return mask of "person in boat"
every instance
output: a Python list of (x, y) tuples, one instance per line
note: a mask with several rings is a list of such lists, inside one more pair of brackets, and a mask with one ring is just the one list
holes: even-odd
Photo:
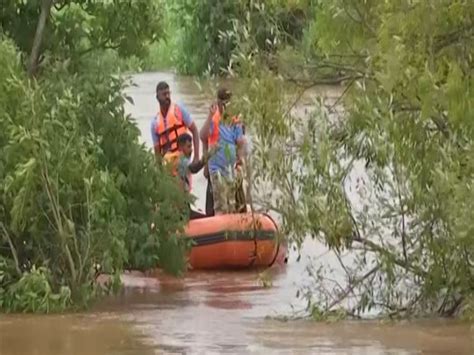
[[(192, 136), (187, 133), (183, 133), (177, 138), (178, 151), (166, 154), (164, 158), (165, 162), (170, 165), (171, 169), (173, 175), (179, 177), (181, 183), (184, 190), (191, 194), (192, 188), (190, 175), (199, 173), (207, 163), (210, 157), (217, 151), (218, 147), (216, 146), (206, 152), (200, 160), (191, 162), (191, 157), (193, 153)], [(190, 215), (190, 219), (202, 218), (207, 216), (191, 209), (189, 205)]]
[(166, 82), (162, 81), (157, 84), (156, 91), (156, 98), (159, 103), (159, 111), (156, 116), (152, 119), (151, 126), (151, 134), (153, 142), (155, 155), (160, 160), (168, 154), (178, 152), (178, 137), (183, 134), (189, 132), (192, 134), (192, 138), (194, 149), (194, 157), (193, 162), (199, 162), (199, 135), (197, 127), (190, 115), (183, 105), (172, 102), (169, 85)]
[[(208, 116), (201, 130), (200, 134), (204, 152), (216, 145), (220, 146), (213, 157), (209, 159), (206, 175), (208, 175), (210, 185), (207, 190), (212, 189), (212, 198), (214, 214), (232, 213), (241, 210), (236, 204), (237, 181), (241, 179), (237, 179), (236, 168), (243, 164), (245, 141), (242, 125), (237, 115), (231, 115), (228, 109), (232, 94), (227, 88), (220, 88), (217, 93), (217, 103), (212, 105)], [(209, 204), (206, 203), (206, 212), (210, 212)]]
[[(204, 175), (207, 180), (205, 207), (207, 216), (214, 216), (214, 205), (212, 185), (209, 178), (209, 174), (208, 165), (204, 166)], [(235, 199), (237, 207), (237, 212), (242, 213), (247, 213), (246, 195), (244, 191), (243, 180), (243, 175), (242, 178), (237, 180), (236, 192)], [(245, 138), (245, 126), (242, 122), (242, 130)], [(207, 142), (203, 142), (203, 147), (207, 147)], [(244, 154), (247, 155), (247, 152)]]

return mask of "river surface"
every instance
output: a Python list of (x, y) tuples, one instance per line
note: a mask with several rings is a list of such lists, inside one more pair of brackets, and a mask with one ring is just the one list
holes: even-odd
[[(314, 259), (330, 264), (335, 263), (322, 245), (308, 241), (303, 248), (304, 252), (300, 261), (291, 252), (287, 267), (273, 269), (263, 276), (256, 272), (193, 272), (180, 279), (160, 274), (151, 275), (129, 274), (124, 276), (124, 282), (130, 286), (118, 296), (103, 301), (87, 313), (62, 315), (0, 315), (0, 355), (114, 354), (119, 355), (176, 353), (219, 354), (223, 353), (340, 354), (474, 354), (474, 328), (468, 324), (454, 321), (432, 320), (397, 323), (374, 321), (349, 321), (334, 323), (315, 322), (306, 320), (282, 321), (280, 316), (300, 314), (306, 304), (296, 297), (297, 290), (305, 281), (305, 268)], [(128, 93), (133, 99), (135, 105), (127, 105), (127, 109), (136, 119), (142, 134), (141, 141), (151, 148), (150, 121), (158, 109), (154, 91), (157, 81), (165, 80), (170, 84), (173, 100), (184, 102), (199, 128), (207, 115), (210, 99), (198, 89), (192, 78), (179, 77), (166, 73), (145, 73), (134, 76), (135, 87), (128, 89)], [(198, 198), (196, 208), (204, 209), (205, 179), (200, 174), (194, 178), (195, 193)], [(263, 287), (262, 278), (271, 279), (271, 287)]]

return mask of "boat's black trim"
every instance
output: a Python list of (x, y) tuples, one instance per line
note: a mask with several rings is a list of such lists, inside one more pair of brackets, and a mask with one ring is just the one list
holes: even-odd
[(201, 246), (219, 243), (230, 241), (251, 241), (256, 239), (259, 240), (276, 240), (276, 235), (275, 231), (249, 230), (251, 231), (224, 231), (216, 233), (190, 237), (193, 241), (195, 246)]

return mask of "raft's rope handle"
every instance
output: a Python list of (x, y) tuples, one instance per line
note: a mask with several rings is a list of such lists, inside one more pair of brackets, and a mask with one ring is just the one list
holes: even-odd
[[(278, 243), (277, 247), (276, 252), (273, 259), (269, 265), (268, 264), (269, 269), (275, 262), (277, 257), (278, 257), (280, 246), (281, 244), (279, 240)], [(263, 215), (267, 217), (272, 221), (274, 225), (277, 230), (277, 234), (278, 236), (279, 232), (278, 226), (273, 218), (267, 213), (263, 213)]]
[[(252, 226), (254, 235), (253, 237), (254, 245), (254, 249), (253, 256), (250, 257), (250, 262), (247, 267), (252, 267), (258, 257), (257, 253), (258, 249), (257, 238), (257, 224), (255, 221), (255, 211), (254, 211), (252, 202), (251, 201), (250, 205), (252, 221)], [(243, 202), (246, 207), (247, 203), (247, 199), (244, 190), (244, 182), (245, 176), (241, 175), (241, 180), (238, 181), (235, 186), (236, 186), (236, 195), (242, 191), (243, 197)], [(243, 219), (246, 213), (246, 212), (242, 213), (242, 217)], [(236, 197), (236, 210), (237, 208), (237, 199)], [(237, 169), (241, 170), (237, 167), (236, 166), (236, 171)], [(238, 210), (235, 212), (240, 213)]]
[(248, 266), (251, 267), (255, 262), (257, 258), (257, 252), (258, 248), (257, 241), (257, 228), (255, 220), (253, 208), (251, 213), (252, 215), (252, 219), (254, 238), (253, 236), (254, 244), (254, 254)]

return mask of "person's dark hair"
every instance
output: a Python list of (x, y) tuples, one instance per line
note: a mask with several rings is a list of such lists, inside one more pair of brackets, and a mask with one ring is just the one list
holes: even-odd
[(157, 94), (158, 92), (159, 91), (163, 91), (161, 90), (169, 89), (169, 85), (165, 81), (161, 81), (157, 84), (156, 89)]
[(192, 137), (191, 135), (187, 133), (184, 133), (180, 135), (177, 140), (178, 147), (180, 147), (189, 142), (192, 142)]
[(230, 100), (232, 96), (232, 92), (228, 89), (225, 87), (220, 87), (217, 92), (217, 98), (225, 102)]

